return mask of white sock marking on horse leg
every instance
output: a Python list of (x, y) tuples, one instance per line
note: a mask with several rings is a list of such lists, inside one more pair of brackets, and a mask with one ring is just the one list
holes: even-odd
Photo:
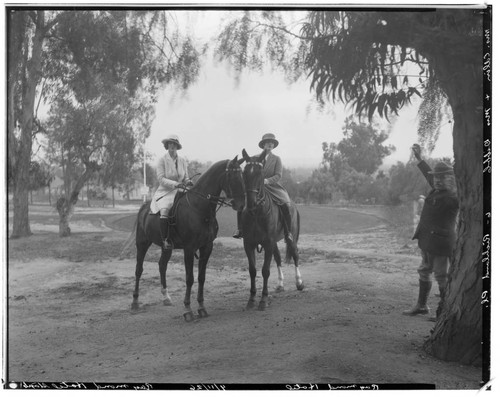
[(164, 304), (171, 304), (172, 302), (172, 300), (168, 292), (168, 288), (161, 288), (161, 292), (163, 296), (164, 301), (163, 299)]
[(295, 267), (295, 272), (296, 284), (298, 285), (302, 284), (302, 280), (300, 271), (298, 266)]
[(284, 287), (284, 276), (282, 271), (282, 267), (280, 266), (277, 267), (278, 273), (278, 286), (282, 288)]

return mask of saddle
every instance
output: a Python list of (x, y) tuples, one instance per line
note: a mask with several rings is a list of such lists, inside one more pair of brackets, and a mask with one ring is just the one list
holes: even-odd
[[(180, 199), (188, 192), (184, 191), (178, 191), (174, 199), (174, 202), (168, 213), (169, 234), (169, 238), (172, 242), (175, 249), (183, 249), (184, 247), (183, 241), (179, 235), (177, 228), (177, 215), (179, 203)], [(209, 230), (213, 230), (214, 234), (211, 238), (213, 241), (217, 236), (219, 227), (217, 220), (214, 215), (214, 217), (208, 217), (207, 222), (213, 227), (209, 227)], [(159, 217), (160, 213), (154, 214), (149, 215), (155, 215)], [(193, 208), (194, 212), (196, 210)]]
[[(177, 213), (179, 201), (187, 192), (179, 190), (175, 195), (174, 202), (168, 213), (167, 220), (168, 218), (169, 232), (169, 238), (172, 242), (174, 246), (174, 249), (184, 249), (183, 244), (176, 227), (177, 223)], [(160, 217), (160, 212), (154, 214), (150, 212), (149, 215)]]

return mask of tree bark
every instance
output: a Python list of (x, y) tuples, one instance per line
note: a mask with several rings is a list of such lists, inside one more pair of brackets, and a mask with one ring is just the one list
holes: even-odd
[(457, 190), (460, 206), (458, 230), (458, 238), (451, 265), (443, 310), (431, 336), (424, 345), (426, 351), (443, 360), (460, 362), (464, 364), (482, 365), (483, 324), (481, 302), (481, 296), (483, 287), (482, 276), (483, 198), (483, 114), (482, 99), (483, 89), (481, 77), (481, 54), (478, 54), (479, 65), (465, 64), (459, 60), (445, 55), (436, 69), (440, 74), (440, 81), (448, 97), (454, 115), (453, 142)]
[(85, 171), (80, 177), (75, 184), (71, 194), (67, 194), (63, 197), (59, 198), (56, 204), (57, 209), (59, 214), (59, 237), (68, 237), (71, 233), (71, 229), (69, 225), (70, 220), (73, 213), (74, 207), (78, 201), (79, 196), (80, 192), (83, 188), (95, 170), (91, 165), (87, 165), (87, 167)]
[(66, 197), (62, 197), (57, 200), (56, 207), (59, 214), (59, 237), (66, 237), (70, 236), (71, 232), (69, 225), (69, 221), (72, 215), (72, 211), (73, 205), (72, 207)]
[[(12, 238), (23, 237), (31, 235), (29, 220), (28, 191), (29, 179), (29, 165), (31, 158), (32, 147), (33, 125), (36, 92), (36, 88), (41, 78), (42, 56), (42, 48), (45, 32), (43, 24), (44, 18), (44, 11), (37, 11), (37, 22), (32, 47), (31, 58), (27, 66), (27, 75), (23, 82), (23, 87), (21, 125), (21, 130), (19, 140), (15, 148), (16, 152), (15, 167), (13, 171), (14, 175), (14, 185), (15, 185), (13, 197), (14, 206)], [(14, 131), (9, 131), (9, 135), (14, 133)]]

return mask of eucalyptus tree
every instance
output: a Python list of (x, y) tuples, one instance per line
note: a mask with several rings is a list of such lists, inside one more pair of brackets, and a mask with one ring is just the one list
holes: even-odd
[[(341, 101), (351, 106), (354, 113), (371, 117), (377, 114), (387, 118), (423, 95), (432, 102), (430, 91), (439, 88), (450, 107), (453, 117), (453, 146), (460, 211), (458, 229), (458, 239), (452, 262), (445, 307), (430, 337), (425, 344), (426, 349), (438, 358), (481, 365), (483, 356), (483, 331), (482, 302), (488, 302), (488, 296), (483, 293), (483, 122), (488, 114), (483, 104), (483, 69), (488, 72), (488, 64), (483, 65), (483, 39), (491, 33), (486, 29), (490, 16), (488, 9), (479, 7), (458, 9), (444, 8), (422, 9), (416, 11), (386, 10), (324, 10), (301, 13), (302, 21), (294, 27), (287, 25), (282, 13), (269, 11), (246, 11), (239, 20), (233, 22), (220, 34), (217, 50), (218, 59), (228, 59), (237, 72), (247, 68), (261, 68), (265, 56), (292, 80), (307, 76), (319, 102)], [(440, 114), (434, 113), (428, 125), (436, 125)], [(421, 134), (432, 134), (435, 128), (420, 128)], [(421, 112), (429, 114), (439, 108), (438, 104)], [(295, 10), (284, 14), (300, 15)]]
[(392, 153), (396, 148), (392, 145), (383, 145), (389, 135), (384, 131), (379, 131), (374, 125), (363, 122), (358, 122), (351, 116), (345, 120), (343, 131), (344, 138), (337, 143), (323, 144), (323, 163), (329, 166), (331, 173), (341, 172), (343, 167), (337, 165), (343, 163), (356, 171), (369, 175), (373, 175), (382, 164), (384, 158)]
[(82, 98), (78, 101), (62, 97), (55, 101), (51, 109), (47, 124), (48, 152), (54, 164), (58, 164), (63, 171), (64, 179), (64, 194), (58, 198), (56, 205), (60, 217), (59, 224), (59, 236), (64, 237), (70, 235), (69, 222), (81, 190), (92, 177), (100, 173), (105, 186), (112, 186), (119, 178), (119, 173), (123, 172), (127, 173), (132, 167), (137, 139), (133, 126), (132, 120), (140, 119), (142, 106), (133, 106), (134, 102), (125, 93), (125, 88), (114, 85), (101, 90), (103, 94), (86, 100)]
[(158, 10), (116, 10), (67, 9), (63, 10), (19, 7), (8, 7), (7, 11), (8, 61), (8, 169), (13, 181), (13, 192), (14, 212), (12, 238), (30, 235), (28, 208), (29, 163), (31, 159), (33, 136), (44, 129), (36, 112), (41, 100), (55, 107), (61, 106), (60, 97), (82, 104), (92, 102), (103, 94), (99, 90), (108, 87), (102, 82), (126, 88), (126, 95), (132, 96), (139, 91), (149, 94), (150, 100), (147, 105), (155, 102), (158, 88), (171, 82), (175, 89), (186, 89), (197, 77), (199, 70), (200, 52), (195, 47), (190, 38), (182, 35), (171, 13)]

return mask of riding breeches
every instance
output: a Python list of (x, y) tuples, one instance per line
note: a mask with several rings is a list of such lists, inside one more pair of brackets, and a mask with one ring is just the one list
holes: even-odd
[(421, 281), (431, 281), (431, 274), (434, 273), (434, 276), (440, 288), (444, 288), (446, 286), (447, 278), (448, 267), (450, 258), (447, 256), (438, 256), (430, 254), (424, 251), (421, 251), (422, 260), (421, 264), (417, 270)]

